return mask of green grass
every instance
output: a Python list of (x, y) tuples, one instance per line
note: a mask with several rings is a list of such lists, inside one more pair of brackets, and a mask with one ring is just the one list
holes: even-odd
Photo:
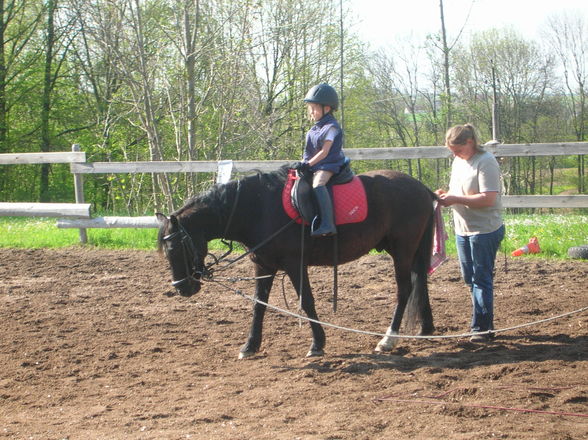
[[(505, 252), (509, 254), (513, 251), (527, 244), (531, 237), (537, 237), (542, 253), (528, 256), (548, 257), (560, 259), (568, 258), (567, 252), (570, 247), (582, 245), (588, 245), (588, 215), (572, 214), (508, 214), (504, 216), (506, 233), (499, 252)], [(451, 221), (447, 215), (445, 222), (449, 238), (447, 242), (447, 251), (449, 255), (456, 255), (453, 229)]]
[[(588, 244), (588, 215), (570, 214), (561, 215), (557, 214), (529, 215), (505, 215), (506, 237), (502, 244), (502, 251), (509, 253), (527, 243), (530, 237), (537, 236), (543, 253), (538, 256), (562, 259), (567, 258), (567, 251), (569, 247)], [(0, 217), (0, 247), (9, 248), (54, 248), (80, 245), (78, 229), (57, 229), (55, 219)], [(123, 228), (101, 229), (87, 229), (88, 242), (87, 246), (104, 249), (135, 249), (152, 250), (156, 248), (157, 229), (148, 228)], [(448, 215), (445, 220), (449, 237), (447, 244), (448, 255), (456, 255), (452, 224)], [(224, 249), (223, 245), (216, 241), (210, 244), (210, 249)]]
[(582, 245), (588, 245), (588, 215), (570, 214), (526, 215), (517, 214), (504, 216), (507, 230), (503, 245), (508, 253), (526, 244), (530, 237), (537, 236), (542, 252), (541, 256), (561, 258), (567, 258), (567, 252), (570, 247)]
[[(0, 247), (7, 248), (56, 248), (80, 245), (79, 229), (56, 228), (57, 219), (47, 218), (0, 217)], [(157, 228), (94, 228), (87, 231), (88, 242), (85, 246), (103, 249), (127, 249), (154, 250), (157, 246)], [(212, 249), (225, 249), (219, 241), (214, 241), (208, 246)]]
[[(40, 218), (0, 217), (0, 247), (29, 248), (54, 248), (71, 246), (80, 244), (79, 229), (60, 229), (56, 227), (57, 219)], [(155, 249), (157, 231), (153, 229), (137, 229), (114, 228), (112, 229), (87, 229), (88, 244), (95, 247), (113, 249)]]

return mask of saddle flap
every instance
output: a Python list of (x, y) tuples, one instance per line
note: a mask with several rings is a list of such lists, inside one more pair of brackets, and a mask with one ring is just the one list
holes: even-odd
[(299, 174), (297, 179), (295, 181), (290, 195), (292, 204), (302, 217), (306, 223), (311, 223), (316, 215), (316, 209), (313, 202), (312, 193), (312, 185), (309, 178), (303, 174)]
[[(368, 211), (366, 194), (365, 189), (360, 179), (356, 176), (348, 183), (335, 185), (331, 188), (334, 207), (335, 220), (337, 225), (362, 222), (366, 219)], [(300, 215), (306, 224), (311, 224), (317, 213), (317, 207), (315, 206), (312, 185), (309, 179), (298, 178), (295, 170), (290, 170), (287, 181), (282, 192), (282, 204), (285, 212), (292, 220)], [(302, 223), (301, 218), (297, 222)], [(293, 188), (296, 184), (297, 188)]]

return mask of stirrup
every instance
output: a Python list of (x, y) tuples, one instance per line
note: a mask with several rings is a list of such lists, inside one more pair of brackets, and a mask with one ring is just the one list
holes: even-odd
[(337, 234), (337, 230), (335, 225), (332, 225), (332, 227), (328, 227), (328, 225), (320, 225), (318, 229), (315, 230), (315, 225), (319, 218), (318, 216), (315, 216), (312, 222), (311, 227), (311, 237), (324, 237), (333, 236)]

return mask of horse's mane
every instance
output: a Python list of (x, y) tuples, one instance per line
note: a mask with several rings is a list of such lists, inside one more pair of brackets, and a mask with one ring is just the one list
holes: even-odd
[(282, 188), (286, 181), (290, 167), (288, 165), (284, 165), (277, 170), (272, 172), (267, 173), (257, 172), (256, 176), (249, 176), (253, 178), (257, 177), (262, 185), (266, 188), (270, 190), (278, 188)]
[(204, 207), (210, 210), (217, 218), (226, 220), (230, 213), (231, 208), (236, 196), (238, 188), (250, 188), (257, 187), (266, 191), (270, 191), (282, 188), (286, 181), (288, 173), (289, 167), (285, 165), (275, 171), (271, 172), (262, 172), (258, 170), (255, 174), (245, 177), (239, 180), (233, 180), (225, 184), (214, 184), (208, 191), (193, 197), (186, 202), (184, 206), (174, 212), (173, 215), (179, 218), (189, 217), (191, 214)]
[[(235, 200), (238, 188), (249, 188), (252, 194), (258, 191), (253, 191), (256, 187), (263, 191), (270, 192), (282, 188), (286, 181), (288, 174), (289, 167), (285, 165), (275, 171), (271, 172), (262, 172), (258, 170), (255, 174), (245, 177), (239, 180), (233, 180), (225, 184), (215, 184), (207, 191), (193, 197), (186, 202), (184, 206), (172, 213), (180, 222), (182, 218), (188, 218), (194, 213), (202, 208), (206, 208), (212, 216), (216, 217), (222, 225), (228, 220)], [(163, 231), (161, 227), (158, 236), (158, 248), (161, 250), (163, 246)]]

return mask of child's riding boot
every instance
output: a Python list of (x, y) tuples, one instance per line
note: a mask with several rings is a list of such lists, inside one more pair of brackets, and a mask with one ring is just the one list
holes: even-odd
[(337, 233), (335, 224), (334, 223), (333, 207), (330, 195), (326, 186), (319, 186), (313, 189), (318, 204), (319, 210), (320, 226), (318, 229), (314, 229), (314, 223), (317, 219), (316, 216), (313, 222), (313, 226), (311, 234), (313, 237), (322, 236), (329, 236), (334, 235)]

